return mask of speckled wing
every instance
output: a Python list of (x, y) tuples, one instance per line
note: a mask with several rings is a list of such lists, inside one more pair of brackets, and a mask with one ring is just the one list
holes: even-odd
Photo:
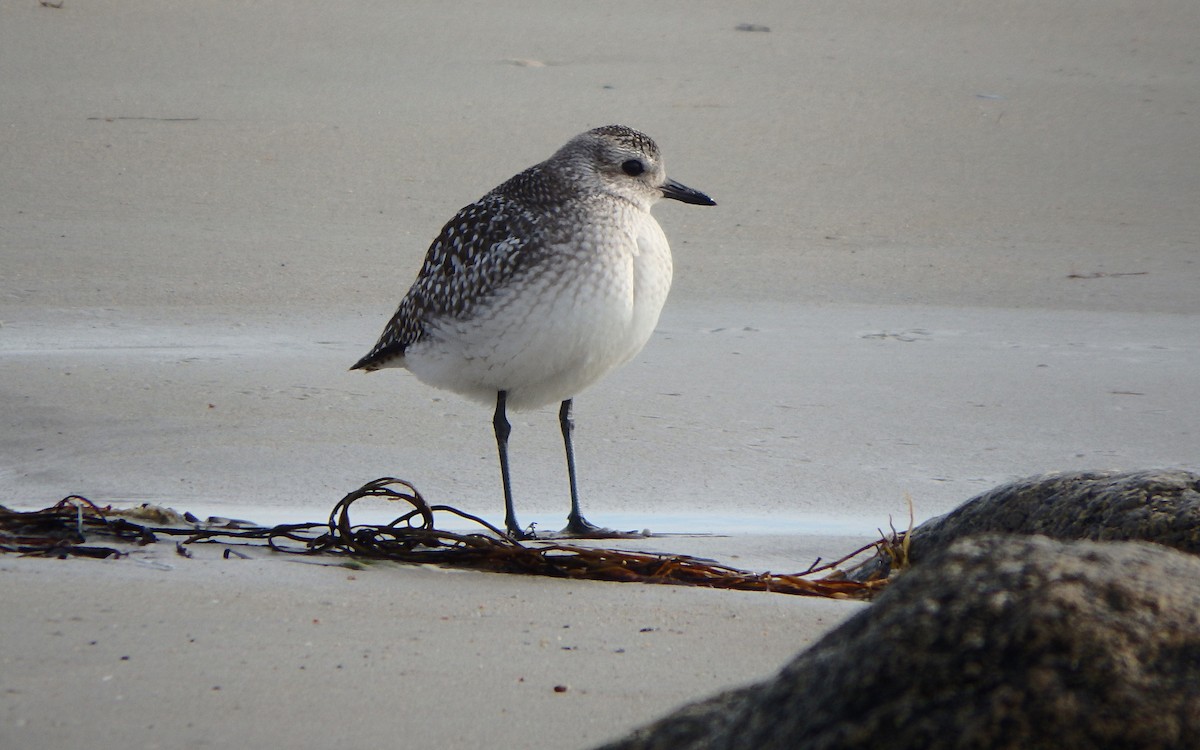
[(505, 190), (523, 182), (536, 181), (532, 168), (492, 191), (477, 202), (461, 209), (443, 228), (428, 250), (418, 277), (404, 298), (372, 351), (350, 369), (376, 370), (403, 356), (408, 346), (426, 337), (430, 322), (446, 318), (469, 319), (474, 308), (507, 282), (528, 260), (525, 249), (538, 242), (540, 214), (529, 210), (526, 203)]

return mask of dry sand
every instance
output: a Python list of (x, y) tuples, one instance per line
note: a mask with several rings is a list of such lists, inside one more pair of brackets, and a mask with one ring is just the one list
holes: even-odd
[[(790, 3), (393, 4), (72, 2), (57, 10), (32, 1), (0, 4), (0, 504), (32, 509), (77, 492), (102, 503), (144, 501), (261, 521), (319, 520), (342, 494), (381, 474), (409, 478), (433, 500), (500, 517), (489, 410), (391, 372), (365, 376), (345, 369), (369, 347), (414, 274), (430, 238), (453, 211), (587, 127), (622, 121), (656, 137), (674, 178), (714, 195), (717, 209), (662, 204), (656, 211), (676, 251), (676, 285), (656, 337), (636, 361), (577, 400), (578, 445), (586, 512), (595, 522), (675, 532), (729, 532), (646, 544), (778, 572), (846, 551), (914, 503), (920, 521), (1008, 478), (1051, 470), (1189, 465), (1200, 455), (1200, 71), (1194, 41), (1200, 9), (1194, 2)], [(241, 747), (254, 743), (585, 748), (714, 689), (761, 677), (862, 605), (710, 591), (543, 580), (379, 565), (358, 572), (256, 554), (252, 560), (180, 559), (169, 546), (113, 562), (0, 558), (0, 747)], [(560, 524), (567, 503), (552, 409), (514, 418), (514, 479), (523, 520)]]

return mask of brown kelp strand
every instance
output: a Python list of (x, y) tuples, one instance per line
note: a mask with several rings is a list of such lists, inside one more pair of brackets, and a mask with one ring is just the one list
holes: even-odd
[[(790, 574), (752, 572), (685, 555), (653, 553), (568, 544), (554, 538), (517, 540), (481, 518), (447, 505), (429, 505), (411, 482), (387, 476), (370, 482), (346, 495), (334, 507), (325, 523), (284, 524), (266, 527), (225, 519), (200, 519), (153, 506), (122, 510), (99, 506), (75, 494), (41, 511), (19, 512), (0, 507), (0, 551), (49, 556), (120, 557), (122, 548), (97, 544), (106, 539), (115, 544), (146, 545), (165, 535), (177, 539), (177, 553), (187, 557), (186, 545), (201, 543), (265, 545), (280, 553), (431, 564), (505, 573), (607, 581), (668, 584), (837, 598), (867, 598), (886, 584), (886, 580), (851, 580), (841, 575), (839, 566), (867, 552), (901, 548), (902, 535), (863, 546), (843, 558), (823, 564), (819, 559), (802, 572)], [(365, 498), (383, 499), (406, 506), (392, 521), (382, 524), (356, 523), (351, 516), (355, 503)], [(435, 518), (448, 517), (479, 530), (471, 532), (451, 531), (436, 527)], [(245, 556), (227, 549), (225, 558)]]

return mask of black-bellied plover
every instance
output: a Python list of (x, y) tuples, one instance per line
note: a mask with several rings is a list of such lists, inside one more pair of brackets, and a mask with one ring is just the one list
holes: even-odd
[(493, 419), (505, 499), (505, 528), (514, 536), (524, 535), (514, 512), (507, 447), (510, 430), (505, 408), (524, 409), (560, 402), (559, 419), (567, 458), (571, 503), (566, 533), (577, 536), (599, 532), (580, 513), (572, 440), (572, 399), (576, 394), (641, 351), (655, 327), (672, 281), (672, 262), (668, 241), (649, 209), (662, 197), (700, 205), (716, 205), (708, 196), (667, 178), (658, 147), (648, 136), (622, 125), (595, 128), (575, 137), (550, 158), (507, 180), (449, 220), (430, 247), (418, 275), (373, 349), (350, 369), (408, 368), (420, 381), (496, 405)]

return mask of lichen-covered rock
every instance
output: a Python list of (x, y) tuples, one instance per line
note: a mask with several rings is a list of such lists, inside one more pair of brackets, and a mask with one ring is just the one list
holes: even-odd
[(937, 750), (941, 748), (1200, 748), (1200, 557), (1142, 543), (1062, 543), (1038, 536), (982, 536), (959, 541), (898, 578), (872, 606), (833, 631), (768, 681), (695, 704), (604, 748), (608, 750), (823, 750), (868, 748)]

